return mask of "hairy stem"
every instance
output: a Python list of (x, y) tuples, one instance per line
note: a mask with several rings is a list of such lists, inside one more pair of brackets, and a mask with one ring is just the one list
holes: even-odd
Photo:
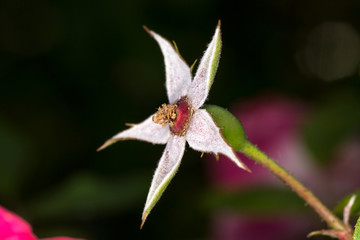
[(321, 218), (325, 220), (330, 227), (336, 230), (347, 231), (347, 229), (343, 222), (332, 213), (318, 198), (314, 196), (312, 192), (303, 185), (288, 172), (260, 150), (258, 148), (248, 141), (246, 141), (245, 144), (240, 151), (244, 154), (263, 166), (269, 170), (285, 183), (303, 199), (319, 214)]

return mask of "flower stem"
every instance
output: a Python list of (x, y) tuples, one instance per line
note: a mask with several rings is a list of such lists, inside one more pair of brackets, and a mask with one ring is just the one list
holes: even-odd
[(325, 220), (330, 227), (336, 230), (347, 231), (347, 229), (343, 222), (332, 213), (318, 198), (314, 196), (312, 192), (308, 189), (283, 168), (274, 161), (250, 142), (245, 140), (245, 143), (240, 151), (241, 152), (263, 166), (269, 170), (286, 184), (302, 198), (319, 214), (321, 218)]

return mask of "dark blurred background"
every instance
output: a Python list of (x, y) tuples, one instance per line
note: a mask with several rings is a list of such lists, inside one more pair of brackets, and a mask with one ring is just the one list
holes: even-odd
[(124, 123), (136, 123), (153, 113), (159, 105), (167, 101), (164, 85), (165, 79), (163, 59), (158, 44), (142, 29), (143, 24), (170, 40), (175, 40), (183, 57), (190, 65), (201, 56), (211, 38), (218, 20), (222, 21), (223, 50), (218, 72), (207, 102), (231, 109), (243, 122), (250, 139), (261, 147), (303, 181), (331, 208), (344, 196), (359, 187), (360, 134), (360, 84), (359, 73), (360, 51), (360, 2), (355, 0), (343, 1), (237, 1), (225, 0), (173, 1), (15, 0), (1, 0), (0, 5), (0, 204), (22, 216), (32, 224), (35, 233), (40, 237), (63, 235), (90, 239), (304, 239), (306, 234), (313, 230), (324, 228), (325, 224), (293, 193), (257, 165), (252, 165), (253, 175), (237, 170), (224, 157), (217, 163), (213, 158), (188, 149), (185, 153), (180, 170), (149, 217), (143, 229), (139, 230), (141, 215), (152, 176), (164, 146), (132, 141), (120, 142), (99, 153), (95, 151), (104, 141), (125, 128)]

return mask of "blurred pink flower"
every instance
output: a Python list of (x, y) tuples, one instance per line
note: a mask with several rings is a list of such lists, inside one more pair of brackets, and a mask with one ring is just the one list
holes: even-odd
[[(0, 240), (36, 240), (40, 239), (36, 237), (32, 231), (32, 229), (30, 225), (23, 219), (15, 214), (0, 206)], [(51, 238), (44, 238), (40, 240), (82, 240), (84, 239), (80, 239), (65, 237), (55, 237)]]

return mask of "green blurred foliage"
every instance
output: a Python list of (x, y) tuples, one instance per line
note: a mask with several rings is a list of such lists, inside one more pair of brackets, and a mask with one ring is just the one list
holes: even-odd
[(343, 21), (360, 30), (359, 1), (250, 1), (246, 2), (226, 0), (173, 1), (155, 0), (120, 1), (110, 0), (101, 1), (16, 0), (2, 0), (0, 4), (0, 204), (29, 220), (38, 236), (70, 235), (90, 239), (169, 239), (209, 239), (208, 223), (212, 210), (229, 207), (242, 211), (276, 211), (283, 207), (283, 211), (299, 211), (301, 203), (292, 193), (275, 189), (262, 189), (236, 194), (226, 194), (215, 191), (208, 181), (204, 168), (205, 160), (199, 158), (200, 154), (187, 150), (180, 171), (149, 218), (143, 230), (139, 231), (141, 214), (153, 172), (164, 147), (131, 141), (119, 143), (97, 154), (96, 149), (107, 139), (125, 127), (124, 122), (139, 122), (155, 111), (156, 107), (166, 101), (164, 67), (161, 51), (155, 42), (142, 28), (142, 24), (177, 43), (183, 57), (190, 64), (200, 57), (212, 35), (218, 20), (222, 19), (223, 47), (218, 71), (208, 101), (225, 107), (235, 100), (270, 91), (283, 93), (307, 102), (313, 107), (313, 114), (304, 131), (305, 139), (317, 162), (329, 162), (334, 148), (350, 135), (359, 136), (359, 76), (355, 73), (338, 81), (326, 82), (313, 75), (304, 74), (298, 64), (297, 54), (305, 45), (308, 34), (320, 23), (326, 21)]
[(75, 176), (73, 176), (60, 186), (56, 187), (54, 191), (51, 191), (44, 196), (38, 196), (29, 203), (26, 207), (33, 218), (40, 219), (65, 219), (72, 215), (76, 215), (81, 217), (90, 218), (96, 216), (106, 216), (128, 211), (132, 209), (139, 204), (141, 204), (148, 185), (146, 181), (148, 179), (139, 174), (128, 176), (124, 176), (119, 179), (102, 179), (101, 177), (90, 174), (80, 173)]
[(305, 141), (317, 160), (323, 164), (331, 160), (334, 153), (345, 138), (354, 135), (354, 133), (358, 132), (360, 128), (360, 97), (358, 93), (354, 93), (353, 90), (348, 91), (344, 90), (333, 93), (329, 96), (326, 96), (325, 100), (316, 107), (315, 108), (304, 130)]
[(248, 189), (236, 194), (227, 193), (226, 191), (214, 190), (204, 195), (202, 207), (209, 209), (223, 208), (228, 210), (237, 211), (246, 214), (272, 214), (291, 213), (298, 215), (308, 213), (309, 209), (304, 212), (304, 201), (297, 196), (294, 192), (288, 191), (288, 189), (274, 188), (258, 188), (256, 189)]

